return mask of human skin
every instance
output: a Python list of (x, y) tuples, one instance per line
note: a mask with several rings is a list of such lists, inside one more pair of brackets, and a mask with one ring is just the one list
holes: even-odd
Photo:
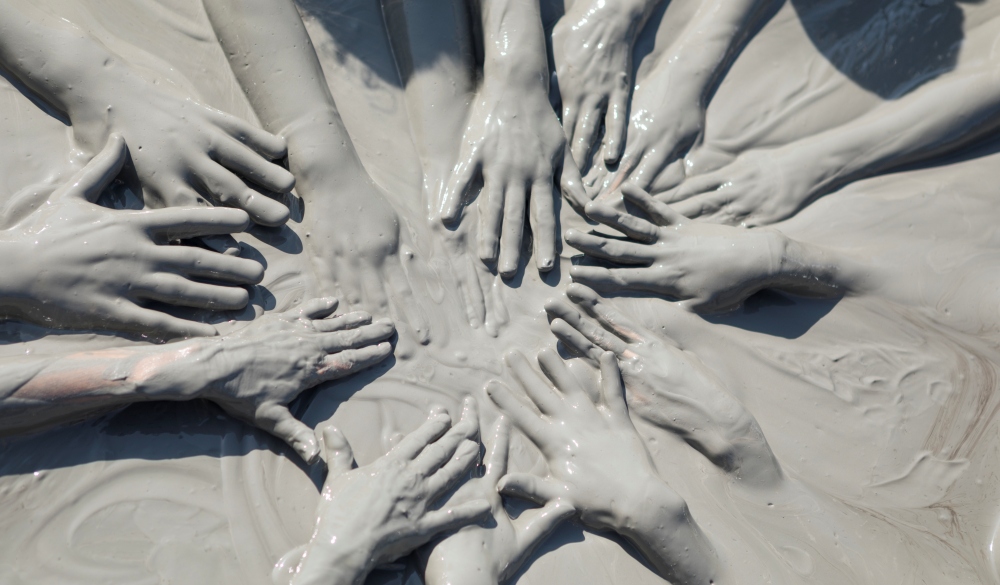
[(814, 297), (829, 297), (866, 291), (877, 284), (869, 267), (845, 254), (789, 238), (776, 229), (748, 229), (705, 223), (686, 218), (633, 185), (624, 185), (620, 192), (624, 200), (637, 206), (650, 219), (645, 219), (602, 202), (587, 204), (588, 217), (627, 235), (627, 240), (570, 229), (565, 236), (566, 242), (586, 255), (612, 266), (576, 265), (570, 269), (571, 280), (605, 292), (642, 291), (679, 299), (683, 305), (697, 312), (717, 312), (735, 309), (749, 296), (763, 289), (775, 289)]
[(505, 508), (498, 490), (499, 483), (507, 473), (510, 436), (510, 423), (501, 415), (494, 427), (491, 440), (485, 442), (488, 450), (483, 476), (467, 482), (459, 488), (454, 497), (482, 499), (490, 503), (492, 520), (489, 524), (471, 524), (428, 545), (420, 554), (424, 567), (423, 579), (429, 585), (494, 585), (505, 582), (516, 573), (531, 553), (563, 520), (576, 512), (568, 503), (560, 500), (551, 501), (540, 507), (523, 511), (515, 518), (511, 518)]
[(220, 337), (203, 338), (152, 346), (134, 346), (33, 359), (29, 358), (2, 367), (4, 375), (0, 377), (0, 426), (3, 434), (37, 430), (41, 426), (84, 417), (96, 412), (137, 402), (157, 400), (181, 401), (202, 398), (218, 403), (227, 412), (284, 440), (306, 461), (313, 460), (319, 451), (312, 429), (294, 418), (286, 406), (302, 392), (324, 382), (339, 379), (378, 363), (393, 352), (388, 339), (395, 330), (389, 321), (372, 322), (370, 315), (360, 312), (331, 317), (338, 304), (333, 298), (311, 300), (288, 312), (263, 315), (234, 333)]
[(605, 302), (593, 290), (578, 284), (570, 284), (566, 290), (566, 299), (551, 299), (545, 307), (553, 334), (568, 348), (597, 367), (604, 352), (613, 352), (622, 373), (630, 415), (639, 417), (654, 425), (674, 433), (739, 482), (758, 488), (776, 486), (782, 479), (782, 472), (756, 420), (748, 410), (724, 388), (720, 380), (692, 353), (686, 350), (675, 340), (659, 335), (637, 323)]
[(633, 85), (633, 54), (635, 42), (651, 14), (663, 0), (576, 0), (567, 10), (552, 30), (552, 48), (562, 105), (562, 122), (574, 161), (581, 170), (587, 170), (590, 155), (599, 137), (602, 121), (604, 125), (604, 162), (608, 165), (616, 164), (621, 156), (627, 127), (628, 105)]
[(265, 129), (283, 137), (288, 143), (288, 163), (305, 209), (301, 231), (321, 278), (339, 288), (346, 302), (378, 314), (388, 314), (390, 298), (422, 343), (429, 340), (428, 325), (414, 298), (399, 258), (400, 225), (397, 213), (365, 170), (337, 110), (312, 43), (294, 4), (289, 0), (204, 0), (203, 4), (232, 69)]
[(250, 297), (244, 286), (259, 283), (265, 270), (258, 262), (197, 247), (168, 244), (180, 239), (231, 234), (245, 230), (250, 220), (245, 212), (237, 209), (195, 207), (140, 211), (108, 209), (93, 203), (119, 173), (127, 157), (127, 147), (120, 135), (112, 135), (104, 149), (36, 210), (15, 225), (0, 232), (0, 252), (4, 257), (4, 276), (0, 283), (0, 317), (31, 321), (48, 327), (136, 332), (158, 338), (216, 334), (212, 325), (177, 318), (144, 306), (149, 301), (210, 309), (233, 310), (245, 307)]
[(481, 179), (483, 187), (479, 197), (478, 254), (486, 263), (496, 262), (497, 272), (504, 277), (514, 276), (520, 262), (526, 215), (531, 228), (536, 268), (546, 273), (555, 266), (557, 232), (554, 179), (559, 175), (563, 194), (572, 205), (581, 208), (587, 200), (576, 169), (566, 148), (566, 140), (549, 100), (549, 75), (544, 31), (538, 3), (533, 0), (495, 0), (478, 4), (482, 22), (484, 50), (483, 81), (474, 98), (457, 163), (445, 192), (440, 214), (446, 225), (460, 221), (468, 192)]
[(461, 501), (455, 496), (444, 499), (449, 490), (462, 479), (474, 464), (479, 453), (477, 416), (473, 404), (467, 399), (460, 422), (453, 426), (447, 413), (432, 411), (427, 421), (403, 439), (386, 455), (363, 467), (355, 468), (353, 454), (344, 436), (335, 427), (327, 426), (323, 432), (325, 459), (329, 470), (321, 494), (314, 533), (303, 549), (293, 550), (280, 561), (272, 576), (277, 583), (290, 573), (292, 585), (360, 585), (375, 567), (408, 554), (437, 535), (474, 522), (489, 514), (491, 504), (483, 499)]
[(599, 166), (592, 167), (585, 180), (601, 193), (613, 191), (628, 181), (648, 190), (659, 191), (675, 186), (684, 179), (683, 158), (690, 148), (700, 142), (704, 129), (706, 108), (721, 74), (740, 51), (748, 39), (748, 33), (775, 4), (776, 0), (712, 0), (700, 3), (695, 13), (678, 37), (660, 57), (650, 74), (634, 88), (624, 148), (617, 167), (612, 173)]
[(513, 351), (505, 356), (506, 365), (537, 410), (530, 407), (499, 381), (491, 382), (487, 389), (489, 397), (539, 449), (549, 465), (548, 477), (512, 472), (500, 481), (501, 494), (524, 498), (542, 504), (561, 500), (577, 510), (579, 521), (593, 529), (614, 531), (632, 543), (661, 576), (672, 583), (683, 584), (719, 582), (722, 569), (713, 546), (692, 517), (683, 499), (660, 479), (642, 439), (630, 420), (616, 358), (610, 351), (600, 356), (601, 392), (596, 404), (554, 350), (542, 350), (537, 360), (548, 381), (539, 377), (520, 353)]
[(272, 196), (282, 197), (295, 185), (291, 173), (271, 161), (285, 157), (285, 141), (244, 121), (198, 103), (160, 83), (154, 83), (141, 76), (89, 34), (59, 15), (50, 13), (26, 0), (1, 0), (0, 5), (0, 65), (69, 120), (77, 147), (94, 156), (105, 144), (111, 134), (121, 134), (130, 146), (130, 156), (142, 186), (144, 203), (150, 207), (190, 206), (210, 203), (244, 209), (256, 223), (274, 226), (286, 222), (289, 209)]
[(750, 150), (739, 154), (735, 160), (723, 168), (690, 178), (678, 187), (656, 196), (662, 201), (669, 203), (681, 214), (711, 222), (752, 226), (768, 225), (790, 217), (816, 199), (848, 183), (906, 164), (914, 163), (960, 148), (994, 131), (1000, 123), (1000, 68), (994, 58), (982, 66), (943, 75), (898, 99), (888, 101), (846, 124), (773, 149)]

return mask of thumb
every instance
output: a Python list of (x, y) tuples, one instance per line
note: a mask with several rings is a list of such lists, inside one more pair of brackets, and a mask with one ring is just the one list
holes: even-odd
[(62, 198), (74, 197), (93, 203), (118, 175), (127, 159), (128, 150), (123, 137), (119, 134), (112, 134), (103, 150), (99, 153), (82, 169), (73, 175), (69, 182), (57, 191), (56, 196)]
[(514, 528), (516, 544), (516, 551), (514, 559), (505, 569), (500, 581), (517, 571), (525, 558), (564, 520), (576, 512), (574, 507), (562, 500), (555, 500), (540, 508), (526, 510), (519, 515), (517, 519), (511, 521)]
[(268, 403), (260, 406), (256, 411), (253, 422), (256, 426), (286, 442), (291, 447), (308, 463), (314, 462), (319, 452), (314, 430), (295, 418), (286, 406), (275, 403)]
[(328, 469), (328, 476), (336, 476), (349, 472), (353, 467), (354, 459), (353, 452), (342, 431), (331, 425), (325, 428), (322, 433), (323, 441), (323, 450)]
[(565, 489), (555, 481), (526, 473), (511, 473), (501, 478), (497, 488), (501, 495), (527, 500), (540, 505), (545, 505), (552, 501), (559, 500)]

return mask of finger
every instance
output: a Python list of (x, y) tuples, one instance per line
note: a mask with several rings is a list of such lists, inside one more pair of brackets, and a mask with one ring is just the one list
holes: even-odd
[(472, 523), (476, 522), (491, 513), (492, 507), (488, 500), (479, 499), (452, 507), (426, 513), (418, 522), (418, 530), (428, 539), (439, 533), (451, 531)]
[(217, 335), (217, 331), (214, 326), (208, 324), (185, 320), (155, 310), (134, 306), (133, 308), (124, 310), (115, 315), (115, 318), (130, 329), (149, 334), (160, 338), (183, 337), (211, 337)]
[(489, 483), (495, 486), (501, 477), (507, 474), (510, 437), (510, 425), (506, 418), (501, 415), (498, 419), (494, 427), (488, 454), (485, 461), (486, 469), (484, 476)]
[(655, 243), (659, 236), (659, 230), (657, 226), (643, 219), (628, 213), (621, 212), (601, 202), (591, 201), (585, 208), (586, 215), (592, 219), (619, 231), (631, 238), (647, 244)]
[(689, 178), (682, 183), (667, 197), (663, 198), (665, 203), (674, 203), (686, 200), (691, 197), (716, 190), (726, 182), (725, 175), (721, 170)]
[(550, 415), (562, 411), (564, 407), (562, 399), (550, 385), (536, 374), (525, 357), (519, 352), (515, 350), (507, 353), (504, 357), (504, 363), (542, 414)]
[[(519, 558), (524, 558), (554, 530), (562, 521), (570, 517), (576, 512), (575, 508), (566, 501), (557, 499), (548, 502), (542, 508), (525, 510), (512, 522), (515, 532), (516, 546)], [(508, 567), (507, 572), (517, 571), (517, 567)]]
[(698, 218), (717, 213), (731, 202), (729, 194), (718, 191), (708, 193), (692, 197), (689, 199), (672, 204), (673, 209), (678, 213), (691, 218)]
[[(554, 320), (550, 326), (551, 331), (567, 335), (566, 326), (570, 327), (581, 334), (591, 343), (595, 345), (603, 351), (610, 351), (622, 356), (629, 346), (615, 335), (598, 325), (590, 319), (586, 319), (576, 311), (564, 311), (562, 306), (554, 308), (552, 314), (558, 315), (558, 319)], [(592, 356), (589, 350), (584, 354), (595, 359), (600, 356)], [(587, 349), (582, 346), (577, 349)], [(556, 321), (563, 322), (557, 325)]]
[(393, 323), (385, 318), (368, 325), (364, 325), (353, 329), (349, 329), (322, 334), (322, 346), (326, 351), (331, 353), (368, 346), (384, 340), (391, 336), (395, 331)]
[(415, 261), (413, 254), (404, 248), (399, 255), (399, 264), (390, 263), (386, 268), (384, 274), (386, 285), (392, 292), (392, 297), (394, 304), (402, 313), (402, 318), (411, 328), (420, 344), (428, 344), (431, 339), (430, 325), (421, 305), (415, 297), (408, 276), (406, 263)]
[(286, 406), (275, 403), (270, 403), (259, 406), (251, 422), (256, 426), (286, 442), (290, 446), (308, 463), (312, 463), (319, 453), (319, 449), (314, 431), (309, 427), (294, 417)]
[(576, 329), (571, 326), (562, 319), (554, 319), (550, 325), (550, 330), (567, 348), (590, 361), (592, 365), (597, 366), (599, 357), (605, 351), (594, 344)]
[(241, 252), (240, 244), (233, 236), (226, 234), (221, 235), (201, 236), (194, 239), (199, 244), (214, 252), (227, 256), (239, 256)]
[(443, 221), (448, 224), (455, 222), (459, 216), (467, 198), (467, 194), (476, 177), (480, 172), (481, 166), (477, 160), (464, 161), (458, 165), (447, 184), (439, 212)]
[(264, 277), (264, 267), (255, 260), (225, 255), (191, 246), (171, 245), (169, 246), (159, 246), (158, 254), (163, 256), (161, 263), (163, 269), (184, 276), (216, 280), (238, 284), (258, 284)]
[(593, 101), (582, 108), (583, 114), (577, 120), (572, 139), (570, 142), (573, 158), (578, 167), (582, 168), (586, 166), (587, 159), (596, 141), (598, 127), (603, 114), (603, 108), (600, 101)]
[(623, 80), (623, 87), (613, 92), (610, 98), (605, 118), (605, 164), (611, 166), (619, 162), (625, 144), (628, 121), (627, 114), (629, 91), (627, 74)]
[(284, 194), (290, 192), (295, 184), (295, 178), (289, 171), (278, 165), (273, 163), (242, 143), (235, 140), (222, 139), (216, 144), (210, 154), (214, 160), (243, 179), (259, 186), (268, 191)]
[(392, 354), (393, 350), (392, 344), (388, 342), (384, 342), (357, 349), (342, 351), (324, 358), (318, 371), (320, 382), (325, 381), (337, 380), (370, 367), (382, 361)]
[[(476, 411), (474, 402), (468, 397), (464, 402), (462, 419), (439, 439), (424, 449), (420, 455), (413, 461), (413, 469), (424, 476), (429, 476), (443, 465), (450, 459), (460, 455), (456, 451), (463, 442), (467, 442), (478, 434), (478, 415)], [(478, 443), (472, 443), (476, 446), (475, 453), (478, 454)]]
[[(580, 108), (573, 105), (565, 105), (568, 103), (575, 103), (576, 100), (564, 100), (563, 115), (562, 113), (561, 122), (569, 144), (571, 144), (576, 140), (575, 131), (578, 123)], [(567, 156), (572, 157), (569, 147), (567, 149)]]
[(687, 218), (666, 204), (656, 200), (644, 190), (631, 183), (627, 183), (621, 187), (621, 192), (624, 199), (634, 204), (650, 217), (657, 224), (661, 226), (669, 226), (684, 222)]
[[(479, 456), (479, 443), (466, 439), (461, 439), (452, 453), (447, 455), (437, 466), (427, 467), (428, 462), (421, 459), (429, 452), (434, 453), (436, 444), (428, 447), (413, 464), (417, 473), (427, 478), (425, 486), (432, 500), (436, 500), (449, 490), (473, 467)], [(449, 435), (445, 435), (438, 443), (445, 440)]]
[(616, 292), (627, 290), (644, 291), (659, 293), (661, 288), (655, 275), (651, 273), (652, 269), (647, 267), (637, 268), (608, 268), (592, 266), (571, 266), (570, 271), (570, 277), (572, 281), (601, 291)]
[(594, 291), (582, 285), (576, 284), (569, 284), (566, 289), (566, 294), (569, 299), (606, 328), (627, 341), (634, 342), (644, 342), (648, 336), (648, 330), (625, 315), (600, 298)]
[(585, 206), (591, 199), (586, 190), (579, 169), (573, 160), (568, 148), (566, 149), (560, 176), (560, 189), (563, 196), (575, 210), (581, 213)]
[(536, 266), (539, 272), (548, 272), (554, 267), (556, 251), (557, 229), (554, 208), (552, 180), (550, 176), (544, 180), (536, 183), (531, 187), (530, 206), (531, 212), (529, 217), (532, 233)]
[(324, 456), (328, 469), (328, 477), (335, 477), (348, 472), (353, 468), (354, 460), (353, 452), (350, 446), (342, 432), (334, 426), (330, 425), (323, 430), (323, 447)]
[(486, 392), (491, 400), (525, 435), (537, 445), (544, 443), (548, 436), (547, 424), (540, 418), (538, 414), (520, 400), (503, 384), (494, 380), (487, 385)]
[(562, 499), (566, 494), (565, 486), (552, 480), (525, 473), (512, 473), (503, 477), (500, 481), (498, 490), (502, 495), (530, 501), (540, 505), (544, 505), (551, 501)]
[(480, 223), (478, 240), (479, 254), (480, 259), (486, 262), (493, 262), (497, 259), (502, 221), (503, 221), (504, 193), (497, 183), (487, 180), (484, 190), (487, 196), (480, 205)]
[(372, 317), (369, 313), (362, 311), (357, 311), (330, 318), (320, 319), (314, 320), (312, 324), (317, 331), (324, 332), (331, 332), (352, 329), (372, 323)]
[(321, 320), (333, 314), (339, 304), (339, 300), (334, 297), (323, 297), (308, 300), (296, 309), (292, 309), (292, 313), (303, 318), (315, 320)]
[(284, 205), (250, 188), (240, 178), (224, 167), (206, 160), (202, 163), (193, 165), (195, 174), (204, 188), (212, 197), (219, 204), (244, 210), (255, 223), (267, 226), (276, 226), (284, 224), (289, 217), (289, 209)]
[(187, 208), (170, 208), (135, 212), (140, 218), (143, 225), (150, 234), (169, 240), (186, 239), (202, 236), (230, 234), (242, 232), (249, 226), (249, 218), (245, 211), (235, 209), (204, 207), (191, 207)]
[(399, 442), (389, 453), (404, 460), (413, 460), (427, 446), (442, 436), (451, 426), (451, 420), (446, 412), (433, 413), (422, 425), (399, 441)]
[(616, 355), (611, 352), (604, 352), (600, 359), (600, 366), (602, 377), (601, 387), (602, 391), (602, 400), (609, 413), (621, 423), (630, 421), (625, 396), (625, 391), (622, 381)]
[(73, 175), (69, 182), (54, 195), (58, 197), (76, 197), (94, 203), (104, 191), (118, 175), (128, 158), (128, 153), (125, 141), (120, 134), (111, 134), (103, 149), (82, 169)]
[(209, 115), (217, 127), (230, 136), (246, 146), (272, 160), (284, 158), (287, 153), (287, 147), (285, 139), (257, 127), (237, 117), (209, 108)]
[(578, 396), (587, 397), (585, 390), (581, 388), (579, 383), (570, 372), (565, 363), (554, 350), (547, 348), (539, 352), (537, 358), (538, 363), (542, 371), (546, 376), (559, 391), (566, 396)]
[(621, 241), (602, 236), (587, 234), (574, 229), (568, 229), (564, 236), (567, 244), (587, 255), (623, 264), (649, 264), (655, 259), (652, 252), (648, 246), (631, 242)]
[(500, 239), (500, 252), (498, 266), (498, 273), (505, 278), (513, 276), (518, 268), (525, 224), (525, 203), (528, 195), (525, 188), (520, 184), (516, 184), (507, 188), (504, 195), (505, 201), (501, 234)]
[(160, 273), (140, 284), (135, 285), (134, 290), (137, 297), (173, 305), (215, 310), (236, 310), (244, 308), (249, 301), (249, 293), (243, 288), (235, 286), (221, 286), (191, 281), (181, 276), (167, 273)]

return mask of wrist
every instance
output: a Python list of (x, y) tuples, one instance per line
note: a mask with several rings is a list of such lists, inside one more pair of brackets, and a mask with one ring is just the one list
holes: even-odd
[(617, 500), (622, 504), (611, 514), (611, 529), (630, 540), (640, 538), (644, 534), (648, 534), (652, 527), (662, 527), (673, 523), (683, 516), (687, 515), (687, 506), (682, 498), (657, 476), (653, 474), (647, 479), (638, 483), (638, 489), (634, 489)]
[(364, 539), (342, 537), (325, 535), (320, 531), (307, 546), (291, 585), (361, 585), (374, 567), (374, 549), (360, 544)]
[[(225, 366), (227, 362), (220, 339), (203, 338), (156, 347), (151, 354), (139, 356), (132, 370), (131, 380), (137, 394), (151, 400), (188, 400), (198, 398), (210, 398), (217, 395), (226, 382), (232, 379), (233, 375)], [(205, 366), (212, 363), (212, 367)]]

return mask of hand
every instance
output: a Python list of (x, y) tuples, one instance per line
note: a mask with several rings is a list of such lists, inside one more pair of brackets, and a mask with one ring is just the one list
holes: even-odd
[(107, 329), (139, 332), (157, 337), (215, 335), (214, 326), (180, 319), (142, 306), (149, 300), (175, 305), (224, 310), (242, 309), (250, 298), (243, 286), (260, 282), (264, 269), (255, 261), (185, 245), (167, 245), (174, 240), (240, 232), (248, 226), (247, 214), (237, 209), (195, 208), (142, 211), (111, 210), (93, 203), (119, 173), (126, 159), (126, 145), (120, 136), (113, 135), (101, 153), (51, 196), (50, 201), (18, 224), (0, 234), (0, 247), (8, 248), (4, 282), (0, 284), (0, 301), (8, 314), (54, 327)]
[(390, 315), (395, 308), (422, 344), (430, 340), (427, 320), (414, 296), (403, 265), (412, 255), (401, 254), (400, 223), (396, 211), (361, 165), (350, 143), (346, 146), (338, 135), (332, 135), (325, 129), (330, 120), (320, 118), (289, 135), (289, 165), (297, 180), (297, 191), (304, 201), (303, 231), (310, 250), (317, 260), (320, 277), (338, 287), (345, 301), (353, 307), (363, 308), (377, 315)]
[(638, 290), (665, 295), (684, 300), (685, 305), (696, 311), (720, 311), (734, 308), (753, 293), (777, 283), (782, 261), (785, 238), (778, 232), (767, 230), (752, 230), (697, 222), (686, 218), (633, 185), (624, 185), (621, 190), (624, 199), (640, 208), (651, 221), (623, 212), (597, 201), (587, 204), (587, 216), (627, 235), (631, 241), (568, 230), (565, 237), (568, 244), (589, 256), (624, 266), (609, 268), (597, 266), (573, 266), (570, 272), (572, 280), (603, 291)]
[(166, 92), (129, 71), (124, 71), (118, 84), (105, 83), (101, 88), (113, 91), (112, 95), (84, 95), (68, 109), (75, 139), (85, 150), (94, 152), (114, 133), (122, 134), (129, 146), (129, 152), (142, 185), (145, 203), (152, 207), (192, 206), (209, 202), (245, 210), (254, 222), (270, 226), (282, 225), (290, 215), (284, 204), (263, 193), (282, 195), (293, 189), (294, 178), (287, 170), (270, 161), (285, 157), (285, 141), (234, 116)]
[(602, 121), (605, 129), (605, 164), (612, 165), (618, 162), (625, 139), (628, 102), (632, 88), (632, 58), (635, 41), (645, 21), (646, 10), (632, 2), (619, 0), (581, 0), (573, 3), (552, 30), (552, 47), (563, 110), (562, 121), (576, 166), (585, 170), (592, 149), (597, 141)]
[(281, 313), (265, 314), (235, 333), (213, 340), (211, 345), (202, 349), (194, 363), (202, 365), (207, 371), (198, 371), (198, 375), (209, 381), (200, 396), (217, 403), (230, 414), (262, 429), (285, 441), (308, 463), (319, 453), (313, 430), (293, 417), (287, 407), (301, 392), (325, 382), (340, 379), (379, 363), (392, 353), (392, 345), (386, 340), (395, 332), (392, 323), (386, 320), (373, 322), (368, 313), (356, 312), (330, 318), (338, 306), (336, 299), (326, 298), (306, 302), (300, 308)]
[(479, 445), (471, 439), (478, 431), (474, 410), (467, 401), (461, 421), (453, 427), (447, 414), (432, 414), (428, 421), (404, 439), (386, 455), (364, 467), (353, 469), (353, 454), (342, 434), (331, 426), (325, 429), (323, 435), (329, 472), (322, 491), (315, 531), (294, 574), (292, 584), (360, 584), (374, 567), (409, 553), (439, 534), (479, 520), (490, 512), (490, 504), (482, 499), (454, 505), (449, 501), (438, 507), (434, 506), (473, 465), (479, 452)]
[(643, 442), (629, 418), (620, 375), (614, 355), (608, 352), (600, 357), (601, 389), (596, 404), (553, 350), (545, 350), (538, 354), (538, 362), (552, 385), (539, 378), (521, 354), (512, 351), (506, 357), (507, 365), (541, 414), (537, 413), (498, 382), (491, 383), (486, 390), (493, 401), (540, 450), (550, 469), (546, 479), (523, 473), (509, 474), (500, 483), (501, 493), (543, 503), (563, 500), (577, 510), (581, 521), (591, 528), (613, 530), (629, 540), (669, 582), (678, 584), (711, 583), (717, 575), (717, 559), (711, 544), (694, 521), (683, 499), (659, 478)]
[(624, 379), (629, 412), (655, 425), (675, 433), (719, 467), (739, 478), (759, 484), (769, 484), (781, 478), (781, 471), (755, 419), (742, 404), (726, 391), (720, 380), (691, 353), (674, 340), (657, 335), (613, 308), (585, 286), (574, 284), (568, 287), (566, 293), (573, 306), (561, 300), (551, 300), (546, 305), (552, 331), (567, 348), (598, 366), (605, 352), (612, 352), (617, 359)]
[(491, 503), (492, 525), (471, 524), (431, 545), (424, 555), (424, 581), (429, 585), (461, 584), (466, 585), (494, 585), (505, 582), (516, 572), (538, 544), (542, 542), (562, 520), (574, 513), (573, 508), (563, 501), (553, 501), (540, 508), (523, 511), (516, 519), (509, 518), (497, 488), (499, 482), (507, 473), (508, 453), (510, 434), (509, 423), (501, 416), (495, 427), (483, 477), (468, 482), (459, 488), (454, 498), (481, 498)]
[[(541, 451), (549, 466), (549, 477), (541, 478), (522, 473), (509, 473), (500, 483), (501, 494), (527, 499), (540, 504), (562, 501), (578, 511), (581, 521), (592, 528), (617, 530), (632, 520), (625, 514), (630, 505), (643, 499), (648, 484), (662, 485), (643, 442), (629, 418), (617, 366), (611, 353), (601, 363), (602, 393), (596, 404), (553, 350), (547, 349), (538, 354), (538, 364), (551, 383), (547, 383), (536, 374), (522, 354), (513, 350), (504, 357), (505, 364), (541, 414), (537, 414), (500, 382), (492, 381), (486, 390), (490, 398)], [(684, 505), (679, 497), (674, 495), (676, 506)]]
[(790, 154), (786, 148), (765, 151), (753, 150), (742, 153), (733, 162), (718, 170), (689, 178), (676, 188), (656, 197), (660, 201), (671, 204), (674, 209), (682, 215), (708, 222), (754, 227), (772, 224), (792, 216), (818, 195), (823, 173), (815, 160), (803, 160)]
[(498, 262), (497, 269), (501, 276), (510, 278), (518, 269), (526, 212), (532, 231), (536, 266), (542, 273), (554, 268), (557, 240), (553, 190), (554, 175), (562, 168), (562, 184), (573, 186), (566, 196), (580, 206), (586, 203), (578, 173), (565, 152), (565, 138), (541, 83), (516, 91), (499, 76), (487, 75), (471, 111), (458, 162), (447, 187), (440, 213), (444, 223), (452, 223), (460, 219), (465, 196), (477, 179), (482, 178), (483, 186), (479, 201), (480, 219), (478, 249), (480, 258), (487, 262)]
[[(614, 191), (627, 181), (650, 191), (661, 191), (674, 187), (684, 179), (683, 156), (702, 140), (705, 122), (704, 88), (698, 83), (691, 83), (681, 61), (666, 63), (654, 71), (643, 81), (635, 87), (632, 100), (627, 142), (617, 170), (606, 175), (601, 186), (601, 192)], [(595, 183), (594, 175), (600, 176), (604, 171), (600, 168), (593, 168), (587, 178), (589, 183)]]

